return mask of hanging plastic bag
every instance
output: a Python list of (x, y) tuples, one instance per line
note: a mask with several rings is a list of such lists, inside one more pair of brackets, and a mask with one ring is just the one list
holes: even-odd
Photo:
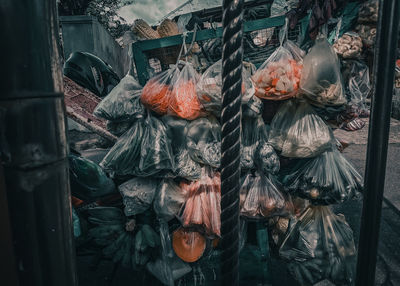
[(293, 115), (287, 114), (286, 120), (291, 120), (291, 124), (287, 132), (286, 138), (282, 146), (282, 151), (281, 155), (286, 157), (301, 158), (307, 158), (314, 157), (331, 148), (334, 138), (331, 130), (321, 118), (316, 114), (311, 106), (306, 102), (299, 102), (297, 106), (296, 111)]
[(308, 199), (315, 204), (332, 204), (341, 203), (356, 197), (358, 197), (363, 188), (362, 177), (346, 159), (335, 147), (331, 150), (327, 151), (317, 157), (307, 160), (302, 160), (297, 163), (287, 175), (283, 177), (282, 181), (288, 191), (293, 194)]
[(159, 184), (159, 180), (155, 180), (153, 179), (136, 177), (120, 185), (119, 188), (123, 201), (125, 207), (124, 212), (126, 216), (130, 216), (142, 213), (148, 209), (151, 205), (153, 201), (157, 188)]
[(320, 281), (327, 279), (337, 285), (352, 285), (354, 281), (354, 273), (356, 261), (356, 250), (353, 236), (353, 232), (345, 220), (344, 215), (335, 215), (328, 206), (310, 206), (295, 223), (291, 224), (290, 228), (283, 242), (279, 252), (280, 256), (288, 260), (288, 267), (294, 278), (302, 285), (313, 285)]
[(304, 58), (306, 54), (304, 50), (303, 50), (299, 47), (292, 41), (290, 40), (286, 40), (283, 45), (284, 48), (288, 50), (291, 54), (294, 60), (297, 62), (298, 66), (298, 67), (302, 67), (302, 63)]
[[(201, 103), (205, 110), (211, 113), (216, 116), (221, 116), (222, 100), (222, 60), (218, 60), (205, 71), (201, 77), (197, 85), (197, 91), (198, 97)], [(242, 103), (247, 103), (254, 94), (254, 89), (250, 79), (250, 74), (247, 69), (243, 68), (242, 73)]]
[(191, 272), (191, 267), (176, 256), (172, 248), (172, 244), (169, 232), (168, 225), (165, 221), (161, 220), (160, 223), (161, 250), (161, 257), (153, 262), (154, 261), (150, 261), (146, 266), (147, 270), (155, 276), (161, 282), (165, 285), (174, 286), (174, 281), (182, 277)]
[(343, 71), (343, 76), (345, 80), (346, 86), (346, 93), (348, 97), (349, 103), (356, 106), (362, 110), (367, 109), (366, 103), (366, 99), (371, 90), (371, 86), (369, 76), (369, 69), (367, 65), (359, 61), (351, 60), (343, 63), (344, 68)]
[(199, 117), (203, 114), (202, 108), (197, 96), (196, 90), (196, 86), (199, 76), (191, 64), (186, 62), (182, 62), (183, 66), (180, 72), (177, 76), (172, 89), (171, 97), (169, 105), (168, 113), (175, 116), (189, 120), (193, 120)]
[(168, 138), (165, 125), (158, 119), (148, 114), (145, 118), (141, 118), (134, 122), (131, 128), (120, 137), (99, 165), (104, 169), (114, 175), (123, 176), (131, 175), (138, 176), (166, 175), (164, 174), (174, 170), (174, 161), (169, 138)]
[(116, 192), (116, 187), (113, 181), (109, 178), (107, 176), (100, 166), (96, 164), (90, 160), (73, 154), (68, 155), (71, 189), (71, 194), (80, 199), (87, 201), (92, 201), (104, 196), (111, 194)]
[(243, 118), (242, 121), (241, 152), (241, 156), (240, 167), (243, 169), (254, 169), (255, 167), (254, 160), (255, 162), (256, 151), (259, 145), (265, 143), (268, 139), (268, 135), (267, 130), (265, 124), (260, 116), (256, 119), (250, 118)]
[(301, 74), (300, 88), (303, 95), (316, 104), (325, 105), (340, 105), (346, 102), (344, 95), (344, 90), (341, 76), (339, 60), (333, 48), (329, 43), (325, 36), (320, 36), (316, 41), (314, 45), (304, 59), (303, 64), (303, 68)]
[(221, 198), (220, 187), (221, 187), (220, 174), (213, 171), (209, 168), (203, 168), (200, 180), (189, 183), (182, 183), (181, 187), (187, 195), (186, 202), (183, 208), (181, 216), (182, 225), (185, 227), (194, 226), (202, 226), (207, 234), (212, 235), (220, 236), (220, 215), (221, 211), (220, 202)]
[(291, 123), (291, 119), (296, 110), (297, 105), (295, 101), (291, 100), (282, 104), (273, 118), (270, 125), (270, 129), (268, 142), (277, 150), (281, 151), (284, 143), (286, 139), (287, 133)]
[(201, 118), (191, 122), (187, 127), (186, 137), (187, 143), (187, 147), (189, 154), (193, 160), (199, 163), (208, 165), (213, 167), (218, 168), (220, 164), (221, 152), (221, 128), (218, 122), (215, 118), (210, 117), (208, 118)]
[(140, 101), (140, 96), (142, 92), (142, 88), (139, 84), (135, 79), (135, 78), (128, 74), (121, 80), (117, 86), (113, 88), (111, 92), (98, 104), (94, 111), (94, 115), (111, 121), (131, 121), (135, 119), (144, 115), (144, 108)]
[(272, 100), (284, 100), (295, 96), (297, 92), (300, 79), (300, 75), (302, 67), (294, 59), (290, 51), (285, 48), (283, 44), (287, 37), (287, 20), (280, 34), (280, 46), (275, 51), (259, 68), (255, 74), (251, 78), (255, 86), (255, 95), (261, 98)]
[(256, 151), (255, 158), (255, 166), (265, 174), (271, 173), (272, 174), (276, 174), (279, 172), (280, 168), (280, 162), (279, 158), (274, 149), (268, 142), (262, 142), (258, 147)]
[(170, 101), (173, 88), (177, 78), (179, 77), (180, 72), (177, 66), (173, 67), (160, 73), (149, 80), (143, 88), (141, 96), (141, 101), (145, 106), (159, 114), (162, 115), (166, 114), (169, 108)]
[(280, 185), (276, 178), (271, 175), (265, 175), (257, 171), (254, 175), (250, 173), (246, 176), (240, 190), (240, 209), (241, 215), (251, 218), (269, 218), (274, 216), (281, 215), (286, 211), (285, 208), (286, 205), (284, 196), (279, 189)]
[(199, 179), (201, 174), (201, 167), (199, 163), (194, 161), (190, 156), (186, 146), (186, 132), (189, 121), (175, 117), (171, 116), (163, 116), (162, 119), (167, 128), (167, 135), (171, 140), (171, 144), (174, 156), (175, 165), (176, 169), (175, 174), (178, 177), (184, 178), (191, 181)]
[(171, 145), (171, 140), (167, 135), (167, 131), (166, 127), (162, 121), (154, 117), (149, 114), (145, 120), (146, 127), (144, 131), (141, 148), (141, 155), (139, 165), (140, 172), (137, 173), (138, 176), (152, 176), (156, 174), (162, 175), (165, 172), (175, 172), (175, 167), (174, 158)]
[(186, 190), (179, 187), (173, 180), (169, 179), (165, 179), (160, 183), (154, 199), (154, 210), (158, 217), (163, 220), (168, 221), (178, 216), (180, 210), (181, 210), (187, 196)]

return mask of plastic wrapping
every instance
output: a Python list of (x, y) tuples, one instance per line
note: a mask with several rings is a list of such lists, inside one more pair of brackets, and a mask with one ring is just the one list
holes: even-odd
[(104, 169), (114, 175), (123, 176), (129, 175), (142, 176), (150, 176), (159, 174), (165, 172), (174, 171), (174, 160), (170, 143), (165, 126), (160, 120), (148, 114), (145, 118), (139, 119), (133, 123), (132, 127), (120, 137), (99, 165)]
[(107, 121), (106, 125), (106, 129), (111, 133), (116, 136), (119, 137), (125, 133), (127, 131), (128, 131), (132, 124), (132, 122), (126, 121), (123, 122)]
[(251, 218), (269, 218), (274, 216), (281, 215), (286, 211), (285, 207), (286, 205), (284, 196), (279, 189), (280, 185), (276, 178), (272, 175), (265, 175), (257, 171), (254, 175), (250, 173), (245, 176), (240, 191), (240, 209), (241, 215)]
[(352, 285), (354, 282), (354, 273), (356, 262), (356, 250), (354, 242), (353, 233), (346, 221), (343, 215), (336, 215), (326, 206), (320, 207), (309, 207), (297, 221), (291, 225), (289, 230), (279, 252), (281, 257), (289, 260), (288, 267), (295, 279), (302, 285), (313, 285), (320, 281), (327, 279), (337, 285)]
[(75, 196), (83, 200), (90, 201), (116, 192), (116, 187), (113, 181), (109, 178), (107, 176), (100, 166), (88, 159), (74, 155), (73, 153), (68, 156), (69, 165), (71, 188), (71, 193)]
[(172, 91), (174, 84), (180, 73), (180, 72), (177, 66), (175, 66), (172, 68), (167, 70), (160, 73), (149, 80), (143, 88), (141, 96), (141, 102), (146, 106), (157, 113), (163, 115), (168, 112)]
[(201, 172), (201, 167), (199, 163), (194, 161), (190, 156), (186, 144), (186, 132), (189, 121), (171, 116), (163, 116), (162, 120), (165, 124), (167, 128), (167, 135), (171, 140), (171, 144), (175, 160), (175, 165), (176, 169), (175, 174), (178, 177), (184, 178), (188, 180), (196, 180), (200, 178)]
[(292, 100), (283, 103), (279, 108), (272, 120), (270, 125), (270, 129), (268, 141), (275, 149), (281, 151), (284, 143), (286, 139), (287, 133), (291, 123), (291, 119), (293, 115), (296, 111), (297, 103)]
[(174, 286), (174, 281), (178, 279), (191, 272), (191, 267), (186, 263), (179, 259), (174, 253), (172, 249), (172, 244), (169, 232), (168, 225), (165, 221), (161, 220), (160, 223), (161, 251), (161, 257), (154, 261), (150, 261), (146, 266), (147, 270), (151, 273), (165, 285)]
[(362, 177), (337, 149), (333, 148), (332, 150), (325, 152), (318, 157), (297, 162), (288, 175), (283, 177), (282, 181), (286, 188), (289, 192), (304, 198), (308, 199), (315, 204), (330, 204), (341, 203), (358, 196), (363, 188), (363, 184)]
[(303, 63), (303, 68), (301, 74), (300, 88), (303, 95), (314, 103), (324, 105), (340, 105), (346, 102), (344, 95), (344, 90), (341, 77), (339, 60), (332, 46), (330, 45), (325, 36), (320, 36), (316, 41), (314, 46), (310, 49), (309, 53), (305, 56)]
[(207, 234), (212, 235), (220, 236), (220, 218), (221, 208), (220, 204), (221, 198), (221, 185), (220, 174), (213, 171), (209, 168), (206, 167), (202, 169), (202, 175), (200, 180), (189, 183), (181, 183), (181, 187), (187, 195), (186, 202), (183, 208), (181, 216), (182, 225), (185, 227), (194, 226), (202, 226)]
[[(283, 144), (281, 155), (286, 157), (305, 158), (314, 157), (331, 148), (331, 143), (334, 138), (331, 130), (321, 118), (317, 115), (309, 104), (305, 102), (300, 102), (294, 114), (291, 119), (292, 120), (291, 125), (287, 132), (286, 138)], [(287, 114), (287, 118), (289, 118), (290, 114)]]
[(186, 137), (187, 143), (187, 147), (189, 154), (193, 160), (199, 163), (208, 165), (213, 167), (218, 168), (220, 164), (221, 152), (221, 128), (218, 122), (215, 118), (210, 117), (208, 118), (201, 118), (191, 122), (187, 127)]
[(286, 40), (283, 45), (284, 48), (290, 52), (293, 58), (298, 64), (301, 67), (303, 60), (306, 54), (306, 52), (296, 45), (293, 41), (289, 40)]
[(202, 107), (197, 96), (196, 90), (196, 86), (199, 76), (191, 64), (183, 61), (183, 66), (174, 83), (169, 104), (168, 113), (175, 116), (189, 120), (193, 120), (197, 118), (203, 114)]
[(124, 212), (126, 216), (130, 216), (138, 214), (143, 212), (147, 210), (151, 205), (153, 201), (157, 188), (159, 184), (159, 180), (155, 180), (153, 179), (136, 177), (120, 185), (119, 188), (123, 201), (125, 207)]
[(140, 96), (142, 92), (142, 88), (136, 80), (132, 76), (128, 74), (120, 81), (118, 85), (114, 87), (110, 93), (98, 104), (94, 111), (94, 115), (108, 120), (121, 122), (122, 121), (130, 121), (135, 119), (144, 115), (144, 108), (140, 101)]
[(279, 158), (274, 149), (268, 142), (262, 142), (261, 145), (260, 143), (256, 152), (256, 156), (255, 164), (258, 169), (264, 172), (264, 174), (271, 173), (271, 174), (275, 174), (279, 172), (280, 168), (280, 162)]
[[(205, 110), (215, 115), (220, 117), (222, 105), (222, 60), (218, 60), (217, 62), (212, 65), (204, 72), (199, 81), (197, 85), (197, 91), (198, 97), (201, 103)], [(247, 69), (243, 68), (242, 73), (242, 102), (243, 104), (248, 102), (254, 94), (254, 89), (250, 79), (250, 74)]]
[(259, 145), (267, 142), (268, 138), (268, 133), (265, 124), (260, 116), (256, 119), (250, 118), (242, 118), (242, 125), (241, 148), (242, 146), (241, 154), (240, 167), (243, 169), (255, 169), (255, 163), (256, 151)]
[(361, 61), (347, 61), (343, 63), (344, 68), (343, 71), (343, 76), (345, 80), (346, 84), (346, 93), (348, 97), (349, 103), (358, 107), (361, 109), (366, 109), (366, 101), (367, 97), (371, 90), (371, 86), (369, 76), (369, 67)]
[(182, 207), (185, 202), (187, 194), (186, 195), (185, 189), (179, 187), (173, 180), (169, 179), (164, 179), (159, 185), (159, 186), (154, 199), (154, 210), (158, 217), (163, 220), (168, 221), (178, 216), (180, 211)]
[(307, 158), (314, 157), (331, 148), (333, 139), (333, 134), (331, 130), (321, 118), (317, 115), (312, 107), (307, 102), (303, 102), (291, 102), (282, 106), (273, 119), (271, 123), (271, 128), (269, 140), (269, 143), (277, 149), (281, 151), (281, 155), (286, 157), (303, 158)]
[(272, 100), (284, 100), (295, 96), (297, 92), (299, 84), (301, 71), (302, 67), (301, 62), (297, 62), (293, 57), (291, 52), (282, 45), (287, 38), (287, 21), (285, 25), (282, 29), (280, 35), (280, 45), (263, 64), (262, 64), (251, 78), (255, 86), (255, 95), (261, 98)]

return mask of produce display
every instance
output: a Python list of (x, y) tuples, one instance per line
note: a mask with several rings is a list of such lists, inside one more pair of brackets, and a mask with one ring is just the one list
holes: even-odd
[(300, 85), (301, 94), (316, 104), (325, 105), (342, 105), (345, 101), (344, 92), (340, 70), (340, 65), (339, 60), (332, 46), (330, 45), (325, 36), (322, 36), (317, 39), (315, 44), (304, 58), (301, 76)]
[[(222, 60), (189, 61), (182, 51), (174, 65), (161, 65), (162, 72), (150, 78), (142, 88), (131, 75), (127, 75), (95, 109), (94, 114), (107, 120), (107, 128), (119, 138), (98, 165), (76, 155), (70, 156), (74, 204), (74, 229), (78, 238), (118, 265), (140, 272), (144, 269), (165, 285), (195, 285), (207, 285), (207, 281), (219, 279), (217, 266), (211, 260), (219, 257), (221, 250), (221, 173), (221, 144)], [(337, 285), (349, 285), (353, 282), (356, 251), (352, 231), (342, 215), (335, 214), (328, 205), (341, 203), (360, 197), (363, 187), (362, 177), (338, 150), (333, 132), (326, 120), (335, 121), (353, 106), (367, 110), (366, 99), (371, 89), (368, 67), (363, 61), (364, 34), (346, 33), (331, 46), (323, 32), (314, 42), (304, 45), (288, 40), (287, 22), (279, 34), (279, 46), (257, 70), (252, 63), (244, 63), (241, 86), (230, 86), (242, 92), (240, 148), (240, 218), (240, 255), (256, 257), (261, 270), (268, 268), (268, 246), (275, 248), (275, 255), (285, 263), (292, 277), (302, 285), (312, 285), (325, 279)], [(155, 30), (141, 21), (136, 21), (134, 30), (143, 40), (179, 34), (188, 23), (177, 25), (173, 20), (165, 20)], [(373, 12), (360, 13), (359, 20), (374, 18)], [(313, 22), (313, 33), (320, 26)], [(201, 49), (210, 43), (199, 43)]]
[(333, 47), (336, 53), (340, 56), (346, 59), (353, 58), (357, 58), (361, 56), (363, 45), (361, 37), (357, 34), (348, 32), (349, 33), (346, 33), (336, 41), (333, 45)]
[(284, 240), (280, 248), (279, 253), (282, 257), (288, 260), (288, 267), (293, 276), (303, 285), (313, 285), (322, 280), (328, 279), (336, 285), (351, 285), (354, 281), (354, 277), (356, 258), (356, 250), (353, 236), (353, 232), (345, 220), (344, 215), (335, 215), (331, 210), (329, 206), (310, 206), (302, 215), (291, 224)]

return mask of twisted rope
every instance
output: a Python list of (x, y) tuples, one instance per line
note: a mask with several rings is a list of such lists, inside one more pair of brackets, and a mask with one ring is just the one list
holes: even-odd
[(222, 133), (222, 137), (221, 182), (221, 250), (221, 285), (235, 286), (239, 285), (239, 202), (240, 180), (240, 169), (239, 169), (240, 157), (241, 104), (242, 66), (243, 53), (242, 42), (242, 24), (243, 0), (223, 0), (223, 39), (222, 62), (223, 66), (222, 73), (222, 113), (221, 117)]

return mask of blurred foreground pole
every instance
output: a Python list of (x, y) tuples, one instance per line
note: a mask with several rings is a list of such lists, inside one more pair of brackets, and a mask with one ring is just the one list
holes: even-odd
[(239, 169), (240, 157), (241, 104), (242, 66), (243, 51), (242, 38), (243, 34), (242, 29), (243, 0), (223, 0), (223, 36), (222, 43), (223, 47), (222, 56), (222, 113), (221, 117), (222, 133), (221, 183), (221, 247), (222, 251), (221, 256), (221, 285), (235, 286), (239, 285), (239, 202), (240, 180), (240, 169)]
[[(14, 251), (19, 285), (40, 286), (72, 286), (77, 285), (73, 239), (68, 170), (66, 157), (67, 153), (65, 114), (65, 110), (62, 92), (62, 78), (58, 46), (59, 37), (56, 1), (38, 0), (1, 0), (0, 5), (0, 37), (2, 41), (0, 48), (1, 65), (0, 74), (0, 158), (4, 171)], [(0, 192), (6, 192), (2, 187)]]
[(375, 285), (375, 278), (376, 260), (381, 216), (382, 200), (384, 189), (386, 165), (392, 101), (395, 63), (397, 52), (397, 44), (400, 14), (400, 1), (380, 0), (374, 68), (374, 76), (375, 92), (372, 98), (372, 108), (370, 120), (365, 179), (365, 187), (358, 258), (356, 284), (358, 286), (370, 286)]

